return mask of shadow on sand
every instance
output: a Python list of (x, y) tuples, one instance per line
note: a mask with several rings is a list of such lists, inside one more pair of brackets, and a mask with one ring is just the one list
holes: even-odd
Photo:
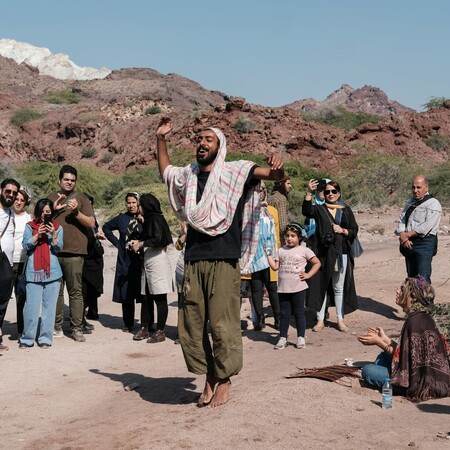
[(389, 319), (392, 319), (398, 321), (404, 320), (397, 314), (399, 314), (397, 309), (391, 306), (387, 305), (368, 297), (363, 297), (359, 296), (358, 298), (359, 306), (359, 310), (364, 311), (370, 312), (381, 315)]
[(122, 383), (124, 389), (128, 386), (138, 385), (134, 389), (140, 396), (144, 400), (151, 403), (166, 404), (173, 405), (195, 403), (198, 399), (199, 393), (192, 391), (197, 388), (193, 382), (196, 378), (177, 378), (173, 377), (167, 378), (155, 378), (149, 377), (136, 373), (113, 373), (103, 372), (97, 369), (89, 369), (92, 373), (106, 377), (113, 381)]
[(420, 411), (429, 413), (440, 414), (445, 414), (449, 415), (450, 413), (450, 405), (432, 404), (418, 404), (417, 407)]

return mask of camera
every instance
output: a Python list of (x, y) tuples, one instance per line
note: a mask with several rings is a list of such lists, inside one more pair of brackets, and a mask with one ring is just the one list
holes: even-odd
[(321, 238), (321, 244), (326, 247), (329, 247), (334, 244), (335, 240), (335, 238), (334, 233), (325, 233)]

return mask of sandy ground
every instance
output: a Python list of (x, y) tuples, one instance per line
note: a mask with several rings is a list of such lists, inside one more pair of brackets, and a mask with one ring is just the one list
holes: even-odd
[[(203, 379), (186, 371), (180, 347), (173, 342), (176, 332), (176, 298), (171, 294), (167, 332), (169, 339), (159, 345), (133, 341), (131, 334), (123, 333), (120, 306), (111, 302), (116, 249), (106, 246), (105, 292), (100, 302), (100, 321), (95, 322), (95, 330), (85, 343), (76, 343), (68, 337), (56, 339), (50, 351), (37, 348), (18, 350), (14, 306), (11, 301), (4, 328), (5, 342), (11, 348), (0, 356), (1, 384), (0, 449), (83, 449), (88, 448), (131, 449), (162, 448), (167, 449), (284, 448), (355, 449), (393, 448), (450, 449), (450, 441), (445, 438), (450, 431), (450, 399), (434, 400), (417, 405), (396, 397), (393, 410), (384, 412), (380, 406), (381, 395), (377, 391), (312, 379), (285, 379), (299, 367), (309, 368), (341, 363), (350, 357), (357, 361), (374, 360), (377, 348), (361, 346), (355, 337), (371, 325), (382, 325), (387, 332), (398, 336), (403, 320), (394, 302), (396, 288), (405, 276), (404, 262), (397, 249), (397, 239), (391, 234), (398, 210), (357, 214), (365, 253), (357, 260), (355, 272), (361, 309), (346, 318), (351, 333), (339, 333), (334, 325), (335, 315), (331, 309), (331, 324), (321, 333), (307, 332), (307, 348), (299, 351), (292, 345), (282, 351), (272, 350), (276, 340), (271, 317), (267, 319), (268, 325), (263, 332), (243, 331), (245, 367), (240, 375), (233, 378), (232, 393), (229, 404), (214, 410), (198, 409), (195, 402), (203, 386)], [(433, 281), (439, 301), (450, 301), (448, 252), (450, 236), (440, 236), (439, 252), (434, 261)], [(140, 385), (135, 391), (126, 391), (124, 387), (132, 383)], [(244, 303), (242, 313), (243, 320), (249, 313), (248, 303)], [(313, 316), (308, 313), (308, 329), (313, 325)], [(290, 339), (294, 343), (295, 331), (291, 329)], [(442, 221), (448, 225), (448, 215)]]

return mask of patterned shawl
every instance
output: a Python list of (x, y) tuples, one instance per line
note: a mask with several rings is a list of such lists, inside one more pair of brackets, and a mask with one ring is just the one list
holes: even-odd
[(429, 314), (422, 312), (413, 312), (407, 318), (401, 332), (400, 343), (395, 350), (392, 365), (392, 384), (404, 388), (408, 399), (414, 402), (426, 401), (432, 398), (442, 398), (450, 395), (450, 372), (448, 356), (443, 338), (439, 332), (434, 321)]
[[(163, 173), (163, 179), (168, 187), (170, 201), (176, 215), (181, 220), (187, 221), (195, 230), (212, 236), (216, 236), (224, 233), (229, 229), (235, 214), (237, 205), (244, 191), (245, 183), (255, 163), (248, 161), (225, 162), (226, 152), (226, 138), (218, 128), (209, 128), (217, 135), (220, 145), (217, 155), (200, 201), (197, 204), (197, 190), (198, 180), (197, 176), (200, 171), (199, 163), (193, 163), (183, 168), (168, 166)], [(253, 186), (247, 193), (244, 205), (242, 227), (241, 256), (240, 264), (242, 270), (246, 271), (253, 258), (257, 247), (260, 209), (259, 202), (259, 191)]]

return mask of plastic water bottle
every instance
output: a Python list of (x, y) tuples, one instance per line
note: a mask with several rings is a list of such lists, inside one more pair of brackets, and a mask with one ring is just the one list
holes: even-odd
[(384, 383), (382, 387), (382, 409), (384, 410), (388, 410), (392, 409), (393, 404), (392, 387), (391, 383), (390, 382), (390, 378), (386, 378)]

